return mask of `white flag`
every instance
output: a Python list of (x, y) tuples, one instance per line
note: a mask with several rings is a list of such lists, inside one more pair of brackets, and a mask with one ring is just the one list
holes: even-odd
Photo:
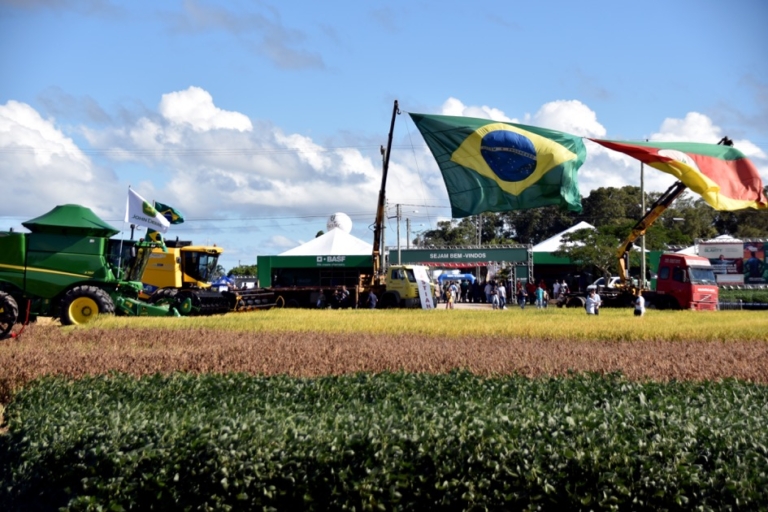
[(150, 204), (136, 192), (129, 188), (126, 210), (125, 222), (150, 228), (162, 233), (166, 233), (170, 225), (169, 221)]

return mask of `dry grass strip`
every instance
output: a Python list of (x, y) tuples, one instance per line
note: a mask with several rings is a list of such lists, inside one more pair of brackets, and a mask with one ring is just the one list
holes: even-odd
[(238, 332), (197, 329), (182, 330), (133, 328), (76, 330), (67, 332), (54, 325), (32, 324), (21, 339), (0, 341), (0, 403), (7, 403), (14, 391), (33, 379), (47, 375), (78, 377), (115, 371), (137, 375), (176, 372), (211, 373), (242, 372), (265, 375), (282, 374), (305, 377), (361, 372), (397, 371), (443, 373), (456, 369), (465, 369), (481, 375), (518, 374), (530, 377), (565, 375), (569, 372), (623, 373), (627, 378), (639, 380), (711, 380), (734, 378), (768, 384), (768, 343), (757, 341), (706, 342), (686, 341), (615, 341), (535, 340), (504, 336), (460, 337), (447, 339), (419, 334), (324, 333), (320, 332)]

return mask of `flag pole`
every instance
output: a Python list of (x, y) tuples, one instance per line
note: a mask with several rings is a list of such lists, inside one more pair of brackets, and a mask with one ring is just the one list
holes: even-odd
[[(121, 236), (120, 244), (119, 248), (118, 265), (117, 273), (118, 271), (118, 279), (122, 279), (121, 272), (122, 268), (122, 264), (123, 244), (124, 238), (125, 237)], [(126, 204), (126, 214), (123, 221), (123, 231), (125, 231), (125, 227), (126, 223), (125, 217), (127, 217), (128, 209), (128, 203), (129, 199), (127, 197)], [(131, 223), (131, 239), (133, 239), (133, 226)], [(130, 196), (130, 184), (128, 187), (129, 191)]]
[[(643, 234), (641, 238), (641, 258), (640, 275), (639, 286), (641, 290), (645, 288), (646, 264), (646, 251), (645, 234)], [(646, 203), (644, 189), (644, 164), (641, 160), (640, 179), (641, 205), (643, 217), (646, 213)]]

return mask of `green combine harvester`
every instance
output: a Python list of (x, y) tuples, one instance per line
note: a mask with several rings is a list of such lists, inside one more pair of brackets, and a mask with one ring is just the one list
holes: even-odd
[(58, 318), (64, 326), (86, 324), (104, 313), (132, 316), (180, 316), (175, 307), (152, 305), (140, 300), (139, 294), (143, 286), (140, 280), (155, 244), (154, 242), (111, 240), (119, 231), (102, 220), (88, 208), (77, 205), (60, 205), (44, 215), (21, 224), (31, 232), (0, 231), (0, 339), (7, 337), (16, 323), (34, 321), (38, 316)]

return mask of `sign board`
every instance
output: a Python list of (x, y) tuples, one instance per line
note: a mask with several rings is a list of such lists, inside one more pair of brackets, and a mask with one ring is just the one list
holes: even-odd
[(704, 243), (699, 244), (698, 254), (709, 259), (716, 277), (718, 284), (768, 284), (768, 262), (765, 258), (768, 254), (768, 242), (750, 242), (734, 241), (736, 242)]
[[(417, 249), (401, 250), (403, 264), (417, 264), (435, 266), (443, 264), (463, 264), (477, 266), (485, 266), (490, 262), (527, 262), (529, 249), (525, 247), (517, 248), (458, 249)], [(390, 263), (397, 264), (397, 251), (389, 251)]]
[(743, 245), (743, 276), (745, 284), (768, 284), (768, 262), (766, 258), (768, 251), (768, 243), (764, 242), (745, 242)]
[(430, 284), (430, 280), (426, 268), (422, 266), (415, 266), (413, 270), (418, 286), (422, 309), (435, 309), (434, 298)]

